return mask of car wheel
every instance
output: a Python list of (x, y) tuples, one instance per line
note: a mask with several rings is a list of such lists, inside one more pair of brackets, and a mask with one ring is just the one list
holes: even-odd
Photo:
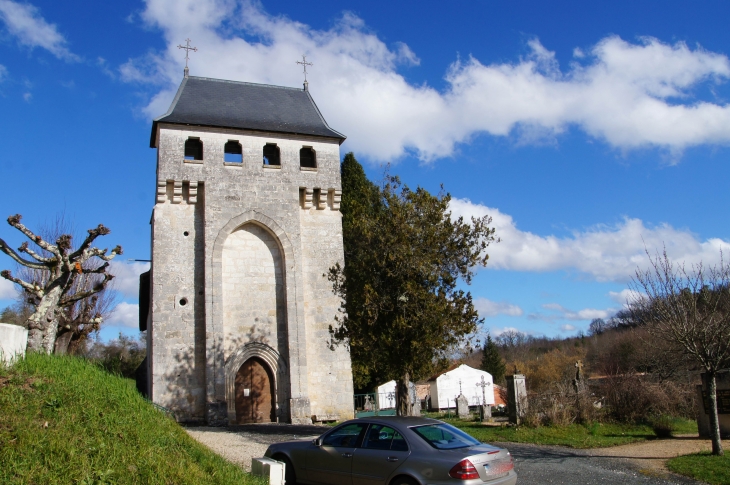
[(395, 480), (390, 483), (390, 485), (420, 485), (416, 481), (409, 477), (397, 477)]
[(272, 458), (285, 464), (285, 481), (286, 485), (296, 485), (297, 483), (296, 474), (292, 463), (286, 456), (278, 455)]

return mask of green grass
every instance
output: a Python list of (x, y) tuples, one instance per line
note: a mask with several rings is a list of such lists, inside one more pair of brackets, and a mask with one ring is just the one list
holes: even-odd
[(724, 456), (713, 456), (708, 452), (681, 456), (671, 459), (667, 463), (668, 470), (714, 485), (726, 485), (730, 484), (730, 453), (726, 451)]
[(132, 381), (111, 375), (83, 359), (32, 354), (9, 369), (0, 368), (0, 484), (77, 484), (82, 485), (125, 484), (264, 484), (193, 440), (179, 425), (149, 404), (138, 394)]
[[(543, 445), (557, 445), (575, 448), (594, 448), (615, 446), (648, 440), (657, 438), (650, 425), (635, 425), (604, 423), (593, 423), (588, 425), (550, 426), (544, 426), (533, 428), (524, 426), (516, 427), (495, 427), (485, 426), (477, 422), (471, 422), (441, 417), (441, 419), (465, 431), (480, 441), (489, 442), (504, 442), (527, 443)], [(686, 420), (676, 420), (676, 433), (697, 433), (696, 424)]]

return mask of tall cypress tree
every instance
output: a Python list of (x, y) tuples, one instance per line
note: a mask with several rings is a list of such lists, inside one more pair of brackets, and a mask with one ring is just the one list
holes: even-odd
[(502, 358), (499, 353), (498, 348), (494, 341), (492, 340), (491, 335), (488, 335), (482, 353), (481, 370), (488, 372), (492, 375), (494, 383), (500, 383), (503, 381), (506, 370), (506, 366)]

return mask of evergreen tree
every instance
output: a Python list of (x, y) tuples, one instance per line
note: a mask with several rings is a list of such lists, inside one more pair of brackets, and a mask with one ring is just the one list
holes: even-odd
[(503, 381), (506, 370), (506, 365), (499, 353), (498, 347), (491, 337), (491, 335), (487, 335), (487, 340), (482, 351), (481, 370), (488, 372), (492, 375), (494, 383), (502, 383)]
[(460, 279), (470, 284), (475, 266), (487, 264), (486, 247), (495, 240), (488, 216), (466, 223), (462, 218), (452, 219), (448, 207), (450, 198), (448, 194), (432, 195), (422, 187), (414, 191), (401, 184), (397, 177), (387, 177), (381, 189), (369, 182), (352, 154), (348, 154), (342, 164), (343, 201), (342, 206), (346, 267), (334, 266), (328, 275), (335, 292), (344, 299), (343, 313), (331, 330), (334, 345), (341, 342), (350, 345), (356, 388), (375, 378), (383, 380), (397, 379), (398, 385), (398, 414), (409, 415), (412, 409), (408, 390), (409, 381), (425, 377), (447, 363), (453, 349), (475, 330), (479, 320), (470, 294), (456, 288)]

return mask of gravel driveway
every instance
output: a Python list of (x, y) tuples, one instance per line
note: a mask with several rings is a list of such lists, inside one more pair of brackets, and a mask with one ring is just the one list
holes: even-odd
[[(540, 485), (549, 484), (572, 485), (677, 485), (700, 484), (698, 482), (668, 473), (660, 467), (648, 467), (636, 457), (660, 458), (656, 452), (660, 448), (664, 449), (665, 456), (676, 456), (666, 450), (673, 446), (674, 450), (687, 448), (686, 444), (676, 440), (665, 440), (666, 442), (656, 441), (600, 450), (578, 450), (560, 447), (530, 445), (511, 443), (496, 443), (507, 448), (514, 454), (519, 485)], [(298, 426), (274, 423), (236, 426), (224, 428), (198, 427), (187, 428), (187, 432), (194, 438), (225, 458), (250, 472), (251, 458), (262, 457), (269, 444), (303, 438), (311, 439), (331, 428), (324, 426)]]

